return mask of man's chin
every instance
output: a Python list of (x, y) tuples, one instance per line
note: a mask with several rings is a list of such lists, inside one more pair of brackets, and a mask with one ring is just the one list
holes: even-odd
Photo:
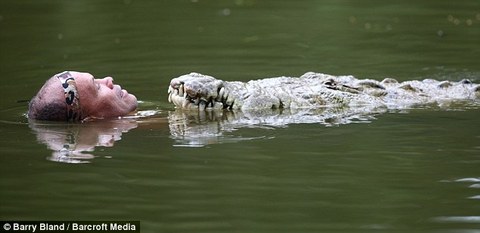
[(129, 108), (130, 112), (136, 110), (138, 106), (138, 102), (136, 96), (135, 96), (131, 94), (129, 94), (129, 95), (125, 100), (126, 103)]

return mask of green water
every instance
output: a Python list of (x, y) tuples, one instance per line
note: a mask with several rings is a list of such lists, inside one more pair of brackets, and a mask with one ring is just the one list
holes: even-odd
[[(480, 232), (480, 109), (476, 106), (458, 106), (446, 109), (424, 108), (378, 114), (346, 124), (304, 123), (273, 126), (261, 123), (232, 125), (226, 119), (198, 116), (183, 116), (168, 103), (166, 91), (171, 78), (194, 71), (207, 74), (226, 80), (246, 80), (284, 75), (297, 76), (309, 71), (378, 79), (392, 77), (401, 80), (431, 78), (457, 80), (467, 78), (480, 83), (480, 1), (416, 1), (273, 1), (269, 0), (193, 1), (24, 1), (2, 0), (0, 4), (0, 200), (0, 220), (140, 220), (143, 232)], [(50, 76), (64, 70), (88, 71), (98, 77), (110, 76), (141, 100), (140, 110), (156, 110), (152, 117), (96, 122), (82, 125), (32, 124), (24, 118), (27, 102)], [(65, 145), (75, 146), (84, 153), (72, 155), (57, 153)]]

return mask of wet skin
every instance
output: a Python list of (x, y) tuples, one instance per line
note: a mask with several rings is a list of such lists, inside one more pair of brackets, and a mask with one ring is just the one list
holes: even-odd
[(74, 76), (79, 95), (81, 106), (84, 113), (90, 117), (97, 118), (108, 118), (126, 115), (137, 108), (137, 98), (133, 95), (129, 93), (119, 85), (115, 84), (112, 77), (107, 77), (100, 79), (96, 79), (91, 74), (71, 71), (70, 73)]

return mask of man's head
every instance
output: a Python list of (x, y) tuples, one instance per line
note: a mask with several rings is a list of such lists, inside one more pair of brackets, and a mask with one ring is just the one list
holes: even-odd
[(47, 80), (37, 94), (30, 100), (28, 115), (30, 119), (42, 120), (65, 121), (80, 121), (89, 118), (111, 118), (126, 115), (137, 108), (137, 100), (135, 96), (129, 93), (118, 85), (113, 84), (113, 78), (107, 77), (100, 79), (95, 79), (91, 74), (71, 71), (66, 71), (53, 76)]

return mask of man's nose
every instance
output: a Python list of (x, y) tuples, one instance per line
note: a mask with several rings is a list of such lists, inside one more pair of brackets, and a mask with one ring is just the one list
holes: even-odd
[(113, 78), (111, 77), (106, 77), (102, 79), (99, 79), (99, 82), (104, 85), (105, 85), (111, 89), (113, 89)]

